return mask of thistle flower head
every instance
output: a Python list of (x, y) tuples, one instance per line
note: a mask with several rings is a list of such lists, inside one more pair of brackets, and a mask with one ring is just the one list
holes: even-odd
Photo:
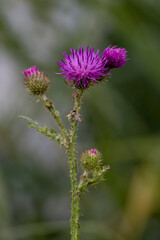
[(47, 75), (43, 72), (41, 72), (36, 68), (38, 67), (34, 66), (30, 68), (26, 70), (25, 69), (22, 73), (24, 74), (24, 85), (27, 91), (28, 92), (33, 95), (41, 95), (45, 93), (48, 88), (49, 84), (49, 79)]
[(117, 68), (122, 68), (127, 61), (128, 61), (127, 56), (127, 51), (123, 48), (117, 48), (117, 46), (112, 46), (114, 47), (109, 46), (109, 47), (105, 49), (103, 53), (103, 57), (107, 59), (105, 60), (108, 60), (107, 64), (106, 62), (106, 67), (110, 69)]
[(82, 153), (80, 160), (82, 166), (86, 171), (90, 171), (95, 170), (100, 167), (101, 161), (101, 156), (100, 152), (96, 149), (91, 149), (89, 150), (88, 150)]
[(79, 51), (71, 49), (71, 53), (69, 56), (65, 51), (63, 54), (65, 58), (58, 62), (57, 64), (61, 67), (60, 72), (64, 75), (66, 82), (71, 84), (73, 86), (72, 87), (84, 89), (94, 85), (94, 84), (99, 82), (108, 74), (105, 67), (106, 63), (106, 59), (105, 58), (101, 58), (99, 51), (99, 49), (96, 54), (93, 47), (92, 49), (88, 47), (85, 51), (80, 45)]

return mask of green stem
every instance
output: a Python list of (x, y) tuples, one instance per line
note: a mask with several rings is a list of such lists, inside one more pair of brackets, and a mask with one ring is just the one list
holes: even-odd
[(45, 106), (50, 112), (56, 121), (62, 135), (66, 141), (66, 149), (68, 153), (69, 159), (70, 172), (71, 186), (72, 197), (71, 212), (70, 227), (71, 225), (71, 240), (79, 240), (79, 217), (80, 213), (79, 204), (79, 195), (77, 194), (78, 190), (77, 177), (77, 168), (76, 147), (76, 143), (77, 129), (78, 121), (80, 121), (79, 113), (82, 95), (83, 91), (79, 90), (74, 94), (75, 102), (74, 109), (71, 114), (71, 119), (70, 117), (71, 122), (70, 137), (60, 117), (59, 112), (55, 110), (53, 103), (43, 94), (40, 98), (45, 102)]
[[(71, 134), (70, 141), (70, 146), (68, 149), (69, 161), (70, 169), (71, 189), (72, 195), (71, 214), (70, 224), (71, 228), (71, 240), (79, 240), (79, 217), (80, 213), (79, 204), (79, 197), (77, 194), (78, 187), (77, 180), (77, 167), (76, 148), (76, 144), (77, 128), (78, 122), (75, 118), (71, 119), (71, 127), (70, 136)], [(77, 93), (75, 98), (74, 113), (77, 115), (79, 113), (82, 95), (82, 91), (78, 92)]]
[(56, 111), (54, 106), (51, 100), (48, 99), (45, 95), (44, 93), (41, 97), (42, 99), (45, 103), (46, 110), (47, 109), (48, 109), (56, 121), (60, 131), (66, 142), (66, 149), (68, 146), (70, 141), (68, 133), (61, 119), (58, 111)]

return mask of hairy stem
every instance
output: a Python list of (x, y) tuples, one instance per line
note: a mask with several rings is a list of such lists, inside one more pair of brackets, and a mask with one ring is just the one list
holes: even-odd
[(69, 162), (70, 168), (71, 188), (72, 195), (71, 214), (70, 224), (71, 228), (71, 240), (79, 240), (79, 217), (80, 213), (79, 204), (79, 197), (77, 194), (78, 185), (77, 184), (77, 167), (76, 148), (76, 143), (77, 129), (78, 121), (76, 117), (78, 115), (80, 108), (81, 101), (82, 95), (82, 90), (75, 95), (75, 103), (73, 112), (74, 114), (72, 119), (71, 117), (71, 121), (70, 140), (70, 147), (68, 148)]
[(60, 117), (59, 112), (55, 110), (53, 103), (43, 94), (40, 98), (45, 102), (45, 106), (50, 112), (56, 121), (58, 125), (60, 131), (62, 135), (66, 141), (66, 145), (65, 146), (68, 153), (69, 159), (70, 172), (71, 186), (72, 197), (71, 210), (71, 217), (70, 221), (71, 233), (71, 240), (79, 240), (79, 217), (80, 213), (79, 204), (79, 196), (77, 193), (78, 189), (77, 178), (77, 168), (76, 147), (76, 143), (77, 129), (78, 121), (81, 121), (79, 114), (80, 107), (82, 95), (83, 91), (79, 90), (74, 95), (75, 102), (73, 111), (71, 113), (69, 118), (71, 122), (70, 137)]
[(51, 100), (48, 99), (45, 95), (44, 93), (41, 97), (42, 99), (45, 103), (46, 110), (47, 108), (52, 115), (56, 121), (60, 131), (66, 142), (66, 147), (68, 147), (69, 143), (70, 142), (68, 133), (61, 119), (58, 111), (56, 111), (54, 106)]

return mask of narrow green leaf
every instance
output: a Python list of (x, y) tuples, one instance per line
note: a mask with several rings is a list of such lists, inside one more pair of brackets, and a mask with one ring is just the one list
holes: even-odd
[(24, 116), (18, 116), (23, 119), (24, 119), (28, 122), (29, 126), (29, 127), (34, 128), (36, 129), (37, 133), (41, 133), (45, 135), (46, 136), (48, 136), (50, 140), (55, 141), (56, 141), (61, 145), (59, 146), (64, 146), (66, 144), (65, 140), (64, 140), (62, 135), (57, 133), (53, 128), (49, 128), (51, 129), (49, 131), (46, 125), (44, 127), (40, 126), (38, 122), (31, 119), (31, 118)]

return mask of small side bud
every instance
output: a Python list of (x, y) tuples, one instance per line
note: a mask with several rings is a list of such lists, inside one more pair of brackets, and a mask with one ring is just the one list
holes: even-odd
[(100, 152), (96, 149), (92, 149), (88, 150), (83, 153), (82, 154), (80, 160), (81, 164), (84, 169), (84, 170), (88, 171), (92, 171), (98, 169), (100, 167), (101, 161), (101, 156)]
[(67, 118), (72, 121), (81, 122), (82, 121), (81, 118), (80, 114), (78, 113), (74, 110), (70, 112), (71, 113), (67, 115)]
[(47, 75), (43, 72), (41, 72), (36, 68), (38, 67), (34, 66), (22, 72), (24, 75), (24, 85), (26, 89), (26, 91), (33, 95), (40, 95), (44, 94), (47, 90), (49, 86), (49, 79)]

